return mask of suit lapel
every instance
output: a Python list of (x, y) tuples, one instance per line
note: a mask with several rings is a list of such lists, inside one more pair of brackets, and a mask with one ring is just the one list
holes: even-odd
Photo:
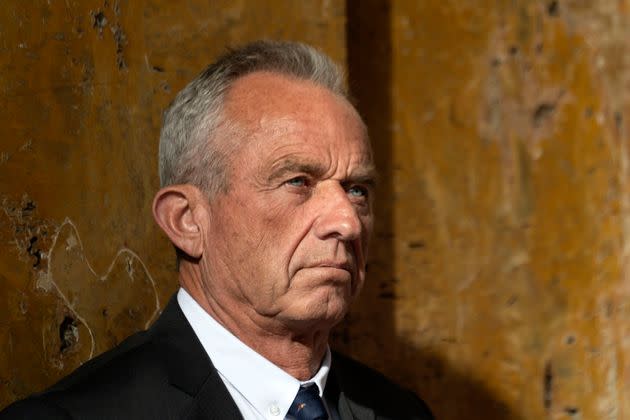
[(349, 398), (343, 393), (342, 393), (340, 397), (339, 406), (339, 412), (341, 416), (341, 420), (375, 420), (375, 414), (373, 410), (368, 407), (364, 406)]
[(346, 382), (340, 364), (343, 364), (343, 360), (336, 358), (333, 352), (333, 360), (330, 373), (327, 381), (324, 395), (326, 402), (329, 406), (336, 407), (340, 420), (375, 420), (375, 414), (372, 409), (358, 402), (357, 399), (352, 397), (352, 391), (356, 392), (356, 386), (352, 387), (352, 377)]
[(218, 374), (214, 370), (214, 373), (209, 375), (206, 381), (195, 396), (193, 403), (189, 412), (185, 418), (191, 420), (243, 420), (242, 416)]
[(184, 418), (194, 420), (242, 420), (242, 416), (207, 354), (181, 310), (174, 295), (165, 308), (161, 316), (151, 329), (151, 333), (161, 352), (161, 356), (167, 372), (169, 382), (175, 389), (186, 394), (190, 397)]

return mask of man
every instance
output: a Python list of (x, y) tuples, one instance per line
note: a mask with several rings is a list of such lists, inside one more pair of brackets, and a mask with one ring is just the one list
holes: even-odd
[(174, 244), (178, 254), (180, 290), (151, 328), (124, 341), (121, 345), (89, 362), (48, 391), (13, 405), (0, 418), (129, 419), (432, 419), (423, 402), (366, 367), (329, 351), (328, 338), (331, 328), (342, 319), (364, 283), (367, 246), (372, 225), (373, 163), (365, 125), (347, 98), (340, 71), (326, 56), (301, 43), (256, 42), (227, 53), (182, 90), (166, 113), (160, 141), (160, 172), (162, 187), (154, 199), (153, 210), (156, 221)]

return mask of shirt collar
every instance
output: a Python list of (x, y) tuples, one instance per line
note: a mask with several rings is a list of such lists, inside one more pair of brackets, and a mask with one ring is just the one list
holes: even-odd
[(328, 347), (320, 368), (312, 378), (306, 381), (299, 381), (246, 345), (209, 315), (184, 289), (180, 288), (177, 297), (178, 303), (213, 364), (223, 379), (228, 382), (262, 415), (267, 412), (270, 406), (275, 405), (280, 409), (283, 418), (288, 411), (301, 385), (315, 383), (322, 397), (331, 364), (331, 353)]

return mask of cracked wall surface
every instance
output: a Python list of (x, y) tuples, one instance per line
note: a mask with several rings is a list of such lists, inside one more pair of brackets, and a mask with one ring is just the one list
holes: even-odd
[(150, 200), (157, 187), (156, 154), (161, 111), (179, 89), (227, 44), (264, 37), (298, 39), (317, 45), (347, 66), (358, 107), (369, 127), (381, 180), (375, 205), (377, 216), (364, 294), (334, 335), (332, 344), (421, 393), (440, 419), (630, 419), (630, 306), (630, 162), (628, 157), (630, 1), (624, 0), (466, 0), (256, 1), (124, 1), (9, 2), (0, 9), (0, 230), (0, 303), (6, 315), (0, 318), (0, 406), (47, 385), (153, 320), (176, 286), (173, 252), (150, 217)]
[(345, 60), (344, 1), (279, 1), (258, 2), (253, 0), (168, 2), (163, 0), (9, 1), (0, 7), (0, 231), (0, 344), (0, 406), (50, 385), (82, 363), (151, 323), (177, 287), (174, 252), (151, 218), (150, 203), (158, 187), (157, 148), (161, 114), (174, 95), (227, 46), (261, 38), (297, 39), (319, 46), (341, 63)]
[[(380, 204), (366, 295), (336, 337), (344, 349), (421, 392), (440, 419), (630, 419), (629, 260), (628, 224), (630, 183), (628, 144), (630, 53), (630, 1), (400, 1), (366, 1), (349, 8), (348, 52), (350, 72), (357, 80), (359, 106), (370, 126), (382, 175)], [(385, 321), (392, 331), (376, 336), (372, 329)]]

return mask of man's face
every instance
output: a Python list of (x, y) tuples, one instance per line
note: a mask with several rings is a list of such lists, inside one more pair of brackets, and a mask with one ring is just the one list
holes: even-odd
[(243, 311), (255, 319), (268, 319), (290, 329), (310, 328), (317, 324), (332, 325), (342, 318), (364, 283), (367, 245), (372, 225), (371, 199), (373, 182), (373, 164), (364, 126), (353, 107), (345, 100), (314, 84), (262, 71), (239, 79), (230, 90), (226, 105), (227, 118), (236, 120), (247, 134), (230, 159), (228, 191), (214, 196), (208, 205), (210, 218), (204, 240), (204, 254), (200, 265), (205, 289), (225, 311)]

